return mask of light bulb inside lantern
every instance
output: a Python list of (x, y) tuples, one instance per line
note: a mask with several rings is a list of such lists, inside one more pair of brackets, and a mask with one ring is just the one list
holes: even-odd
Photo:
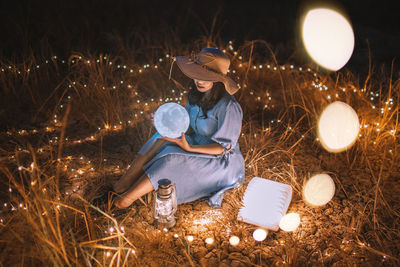
[(257, 241), (261, 242), (262, 241), (267, 237), (267, 233), (266, 230), (259, 228), (257, 229), (253, 232), (253, 238)]
[(318, 136), (322, 145), (327, 151), (336, 153), (345, 150), (354, 144), (358, 136), (360, 125), (357, 114), (352, 107), (347, 104), (340, 101), (337, 101), (330, 104), (325, 108), (320, 117), (318, 123)]
[(316, 63), (329, 70), (337, 71), (343, 67), (349, 60), (353, 52), (355, 39), (352, 27), (346, 18), (341, 14), (331, 9), (325, 8), (316, 8), (308, 11), (304, 18), (302, 26), (302, 36), (304, 45), (306, 50), (310, 56)]
[(283, 230), (287, 232), (294, 231), (297, 229), (300, 223), (300, 218), (299, 214), (295, 213), (289, 213), (287, 214), (281, 218), (279, 225), (279, 227)]
[(236, 236), (231, 236), (229, 240), (230, 244), (233, 246), (237, 246), (239, 244), (240, 240), (240, 238)]
[(317, 174), (308, 180), (305, 185), (303, 189), (303, 197), (305, 202), (312, 206), (320, 206), (324, 205), (330, 201), (333, 197), (335, 192), (335, 184), (331, 177), (327, 174)]

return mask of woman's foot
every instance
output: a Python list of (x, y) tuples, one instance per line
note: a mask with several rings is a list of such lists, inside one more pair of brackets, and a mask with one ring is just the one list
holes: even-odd
[(124, 209), (129, 207), (129, 206), (135, 201), (123, 195), (117, 197), (113, 204), (115, 204), (113, 205), (119, 209)]
[(132, 184), (139, 178), (143, 175), (144, 172), (142, 168), (144, 163), (144, 159), (143, 156), (139, 155), (134, 161), (131, 166), (121, 178), (113, 185), (113, 189), (116, 193), (120, 194), (124, 192), (129, 189)]
[(114, 206), (115, 206), (120, 209), (126, 208), (128, 207), (135, 201), (146, 194), (154, 190), (154, 189), (149, 179), (146, 174), (143, 174), (140, 179), (133, 184), (126, 192), (119, 196), (117, 198), (114, 202)]

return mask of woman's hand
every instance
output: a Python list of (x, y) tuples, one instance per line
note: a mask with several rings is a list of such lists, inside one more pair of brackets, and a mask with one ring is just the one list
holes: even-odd
[[(216, 143), (200, 145), (189, 145), (185, 137), (185, 133), (182, 133), (181, 139), (177, 139), (165, 137), (162, 137), (162, 140), (172, 142), (176, 144), (184, 150), (188, 152), (195, 153), (214, 155), (220, 155), (226, 150), (220, 144)], [(228, 150), (230, 150), (230, 146), (229, 145)]]
[(163, 137), (161, 138), (167, 141), (172, 142), (176, 144), (184, 150), (188, 152), (191, 152), (191, 147), (187, 141), (185, 137), (185, 133), (182, 133), (181, 138), (182, 139), (176, 139), (167, 137)]

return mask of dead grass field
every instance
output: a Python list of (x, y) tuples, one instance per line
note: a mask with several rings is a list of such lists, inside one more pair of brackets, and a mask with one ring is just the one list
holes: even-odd
[[(243, 87), (235, 96), (243, 108), (244, 116), (240, 146), (246, 165), (246, 178), (242, 187), (226, 194), (221, 209), (211, 209), (206, 202), (197, 201), (180, 205), (177, 212), (177, 225), (169, 231), (155, 228), (151, 214), (151, 196), (146, 196), (123, 212), (116, 212), (109, 202), (91, 202), (122, 175), (141, 146), (154, 132), (149, 115), (164, 102), (182, 102), (186, 96), (188, 81), (175, 66), (169, 81), (171, 56), (190, 53), (186, 47), (169, 48), (140, 62), (131, 58), (108, 55), (75, 54), (68, 58), (30, 56), (23, 62), (1, 62), (0, 82), (2, 90), (0, 118), (4, 126), (0, 134), (1, 205), (0, 222), (0, 261), (3, 266), (280, 266), (394, 266), (400, 265), (400, 194), (399, 99), (400, 81), (397, 73), (386, 73), (370, 65), (368, 78), (361, 80), (356, 74), (343, 71), (328, 73), (305, 66), (277, 63), (267, 44), (262, 41), (217, 45), (232, 57), (231, 74)], [(294, 192), (288, 212), (298, 212), (302, 222), (295, 232), (271, 231), (263, 242), (256, 242), (252, 236), (255, 227), (235, 220), (247, 184), (254, 175), (290, 184)], [(324, 107), (338, 99), (352, 106), (358, 114), (361, 127), (358, 141), (344, 153), (330, 153), (323, 149), (316, 136), (316, 122)], [(303, 183), (315, 173), (327, 173), (335, 180), (336, 194), (327, 205), (317, 208), (306, 205), (301, 194)], [(200, 39), (194, 46), (194, 50), (210, 44), (210, 40)], [(239, 246), (230, 246), (229, 239), (233, 234), (240, 238)], [(256, 53), (261, 49), (269, 55), (266, 59)], [(215, 238), (211, 245), (204, 242), (207, 237)], [(189, 234), (195, 238), (191, 243), (186, 239)]]

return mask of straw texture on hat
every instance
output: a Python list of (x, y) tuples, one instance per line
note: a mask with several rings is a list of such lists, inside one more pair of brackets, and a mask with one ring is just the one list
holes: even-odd
[(216, 48), (203, 48), (200, 52), (195, 60), (192, 60), (186, 57), (182, 56), (177, 56), (175, 59), (178, 66), (185, 75), (193, 79), (207, 81), (218, 82), (222, 82), (225, 86), (225, 88), (229, 94), (233, 95), (235, 93), (239, 90), (239, 86), (234, 82), (234, 80), (227, 76), (227, 74), (230, 64), (230, 60), (228, 56), (220, 50)]

